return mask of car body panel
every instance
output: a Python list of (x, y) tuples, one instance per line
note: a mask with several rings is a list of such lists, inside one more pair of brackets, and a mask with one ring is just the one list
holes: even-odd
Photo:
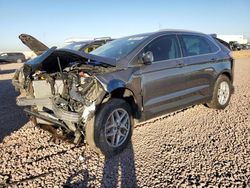
[[(170, 33), (160, 33), (148, 37), (146, 41), (139, 46), (139, 50), (135, 50), (126, 60), (122, 60), (118, 63), (123, 64), (128, 63), (124, 66), (128, 66), (132, 69), (139, 66), (139, 70), (136, 72), (128, 74), (132, 77), (125, 77), (121, 75), (123, 74), (127, 75), (128, 71), (126, 70), (116, 73), (112, 73), (106, 76), (99, 76), (99, 81), (103, 83), (106, 91), (111, 92), (118, 88), (127, 88), (137, 95), (135, 95), (139, 105), (139, 109), (143, 109), (142, 116), (144, 120), (176, 109), (176, 106), (186, 106), (200, 102), (207, 102), (211, 100), (214, 84), (216, 79), (220, 73), (229, 71), (231, 62), (229, 60), (229, 56), (224, 60), (226, 54), (219, 51), (215, 53), (200, 55), (201, 56), (186, 57), (182, 57), (178, 59), (170, 60), (154, 63), (150, 65), (144, 65), (138, 66), (139, 62), (135, 61), (139, 58), (141, 49), (145, 47), (150, 42), (160, 36), (173, 34), (172, 32)], [(191, 33), (197, 35), (204, 36), (204, 34), (196, 33)], [(137, 59), (134, 61), (129, 61), (128, 58)], [(173, 32), (178, 35), (182, 32)], [(137, 80), (136, 85), (133, 79)], [(183, 32), (186, 34), (189, 32)], [(134, 89), (136, 88), (142, 88), (140, 89)]]

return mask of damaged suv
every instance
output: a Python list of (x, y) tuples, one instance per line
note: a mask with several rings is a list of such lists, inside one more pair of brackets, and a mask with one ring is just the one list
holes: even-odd
[(36, 58), (24, 64), (23, 73), (25, 86), (32, 94), (24, 99), (32, 106), (44, 106), (39, 108), (24, 109), (29, 115), (45, 121), (59, 133), (68, 138), (72, 139), (76, 144), (85, 138), (88, 144), (95, 150), (107, 156), (111, 156), (123, 150), (131, 139), (134, 121), (140, 122), (173, 111), (197, 104), (207, 104), (210, 108), (223, 109), (228, 105), (233, 88), (233, 75), (234, 61), (230, 54), (230, 50), (219, 41), (208, 35), (196, 32), (173, 30), (166, 30), (156, 32), (136, 35), (118, 39), (110, 42), (89, 53), (74, 51), (67, 49), (58, 49), (52, 48)]

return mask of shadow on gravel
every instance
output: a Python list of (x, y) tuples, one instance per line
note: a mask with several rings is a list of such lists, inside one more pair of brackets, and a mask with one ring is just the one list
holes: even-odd
[(9, 135), (12, 132), (20, 128), (26, 123), (28, 122), (28, 119), (24, 113), (22, 108), (18, 107), (16, 104), (16, 98), (19, 94), (17, 93), (12, 85), (11, 80), (0, 80), (0, 142), (2, 142), (5, 136)]
[(102, 180), (101, 185), (103, 187), (107, 187), (113, 188), (118, 187), (118, 184), (120, 181), (120, 185), (119, 187), (137, 187), (136, 171), (135, 170), (134, 152), (133, 148), (132, 143), (130, 143), (125, 151), (118, 155), (110, 159), (105, 159), (105, 164), (104, 164)]
[(0, 74), (6, 74), (13, 73), (17, 70), (15, 69), (10, 69), (8, 70), (0, 70)]
[[(101, 183), (101, 187), (106, 188), (127, 187), (133, 187), (133, 188), (137, 187), (137, 183), (134, 158), (134, 153), (132, 144), (130, 143), (126, 149), (121, 153), (112, 158), (106, 159), (105, 158), (104, 165), (102, 175)], [(63, 187), (66, 188), (74, 188), (76, 187), (83, 188), (87, 187), (91, 185), (97, 180), (96, 176), (97, 172), (91, 173), (90, 173), (89, 169), (85, 169), (78, 171), (75, 173), (70, 175)], [(75, 177), (79, 176), (80, 173), (83, 178), (85, 180), (72, 183), (71, 182)], [(88, 164), (85, 165), (88, 166)]]

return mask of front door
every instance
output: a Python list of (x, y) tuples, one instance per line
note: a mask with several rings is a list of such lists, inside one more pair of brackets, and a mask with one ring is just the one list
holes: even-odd
[(143, 98), (143, 108), (146, 119), (162, 114), (168, 110), (172, 109), (179, 105), (182, 100), (182, 95), (184, 97), (186, 88), (185, 75), (183, 71), (183, 66), (185, 66), (181, 57), (180, 49), (178, 41), (176, 35), (165, 35), (159, 37), (155, 39), (146, 46), (143, 51), (145, 53), (151, 51), (154, 58), (153, 62), (149, 65), (145, 65), (141, 67), (141, 75), (142, 79), (141, 82)]

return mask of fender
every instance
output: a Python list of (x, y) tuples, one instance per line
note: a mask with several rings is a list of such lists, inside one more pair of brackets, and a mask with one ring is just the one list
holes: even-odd
[(116, 89), (120, 88), (124, 88), (126, 87), (126, 83), (124, 81), (117, 79), (107, 80), (100, 76), (95, 76), (95, 77), (98, 81), (103, 87), (106, 92), (110, 93)]

